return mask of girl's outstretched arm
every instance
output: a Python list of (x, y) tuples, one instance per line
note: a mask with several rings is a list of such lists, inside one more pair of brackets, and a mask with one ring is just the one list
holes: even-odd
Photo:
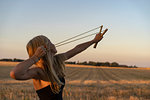
[(85, 50), (93, 44), (96, 43), (98, 43), (101, 39), (102, 41), (103, 35), (98, 33), (99, 34), (96, 34), (95, 38), (92, 40), (78, 45), (74, 48), (64, 53), (64, 55), (66, 58), (66, 60), (69, 59), (74, 56), (80, 53)]

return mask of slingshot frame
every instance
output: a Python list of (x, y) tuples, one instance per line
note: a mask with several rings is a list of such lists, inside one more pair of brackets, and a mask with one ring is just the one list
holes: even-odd
[[(100, 28), (100, 30), (98, 34), (100, 34), (103, 38), (103, 36), (108, 30), (109, 29), (105, 29), (103, 33), (101, 33), (102, 31), (103, 25), (101, 25)], [(95, 43), (94, 48), (96, 48), (98, 43)]]

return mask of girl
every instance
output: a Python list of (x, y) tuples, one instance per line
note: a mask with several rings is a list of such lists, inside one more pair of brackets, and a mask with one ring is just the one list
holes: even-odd
[[(83, 51), (93, 44), (96, 43), (97, 43), (103, 38), (103, 34), (97, 34), (93, 40), (77, 45), (76, 47), (64, 53), (55, 55), (57, 52), (57, 51), (54, 44), (52, 44), (50, 40), (46, 37), (42, 35), (37, 36), (30, 40), (26, 46), (29, 57), (30, 58), (16, 65), (10, 73), (10, 77), (17, 80), (27, 80), (32, 79), (34, 87), (40, 99), (41, 100), (62, 100), (62, 94), (65, 83), (64, 75), (65, 77), (64, 70), (65, 66), (64, 61), (69, 59), (79, 53)], [(31, 65), (36, 64), (33, 66)]]

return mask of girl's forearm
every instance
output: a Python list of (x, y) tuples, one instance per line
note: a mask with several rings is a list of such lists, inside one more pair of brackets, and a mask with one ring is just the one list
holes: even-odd
[(79, 52), (81, 52), (85, 50), (93, 44), (96, 43), (92, 40), (78, 45), (75, 47), (78, 48)]
[(13, 73), (14, 71), (14, 74), (18, 76), (19, 75), (24, 75), (29, 68), (30, 67), (38, 61), (38, 58), (36, 56), (32, 56), (32, 57), (16, 65), (12, 71)]

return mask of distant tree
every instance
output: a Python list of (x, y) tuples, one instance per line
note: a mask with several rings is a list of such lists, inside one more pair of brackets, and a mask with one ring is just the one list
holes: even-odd
[(108, 66), (112, 65), (108, 62), (103, 63), (104, 66)]
[(139, 68), (135, 65), (133, 67), (135, 68)]
[(96, 62), (90, 61), (89, 61), (88, 65), (91, 65), (96, 66)]
[(85, 62), (82, 62), (82, 65), (88, 65), (87, 61), (83, 61)]
[(14, 58), (13, 61), (16, 62), (21, 62), (25, 60), (21, 59), (18, 59)]
[(135, 65), (133, 66), (128, 66), (128, 68), (139, 68)]
[(103, 63), (102, 62), (98, 62), (97, 61), (96, 66), (102, 66)]
[(128, 68), (130, 66), (124, 65), (119, 65), (119, 67), (123, 67)]
[(14, 61), (11, 59), (3, 58), (5, 59), (0, 59), (0, 61)]
[(119, 67), (119, 64), (116, 62), (112, 62), (111, 65), (111, 67)]
[(67, 62), (64, 63), (68, 64), (76, 64), (76, 62), (72, 62), (71, 61)]

